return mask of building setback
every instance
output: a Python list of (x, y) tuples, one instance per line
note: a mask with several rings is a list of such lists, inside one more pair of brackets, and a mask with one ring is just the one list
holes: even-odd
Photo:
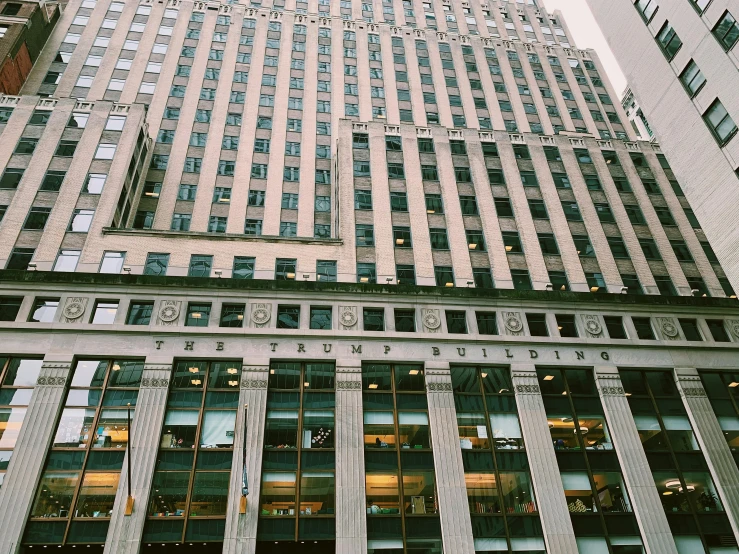
[(644, 114), (652, 126), (698, 219), (735, 288), (739, 282), (739, 230), (728, 222), (734, 221), (739, 211), (739, 144), (735, 138), (739, 116), (739, 99), (736, 94), (739, 86), (739, 63), (736, 46), (739, 35), (736, 19), (739, 15), (739, 4), (734, 0), (713, 1), (693, 0), (674, 2), (620, 0), (604, 2), (590, 0), (588, 4), (611, 47)]
[(508, 552), (535, 554), (725, 554), (738, 552), (739, 316), (735, 294), (660, 146), (637, 137), (594, 51), (576, 49), (560, 13), (548, 14), (535, 2), (374, 1), (242, 2), (71, 0), (18, 95), (0, 95), (0, 519), (0, 552), (29, 554), (48, 547), (67, 553), (90, 547), (106, 554), (190, 552), (238, 554), (461, 554)]

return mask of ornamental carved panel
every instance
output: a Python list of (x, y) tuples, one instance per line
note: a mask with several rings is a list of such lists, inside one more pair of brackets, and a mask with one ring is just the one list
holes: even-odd
[(441, 332), (441, 324), (440, 309), (421, 309), (421, 317), (425, 332), (432, 333), (437, 333)]
[(727, 325), (732, 334), (738, 339), (739, 339), (739, 320), (727, 320)]
[(66, 323), (80, 323), (84, 321), (83, 315), (85, 314), (89, 298), (85, 297), (67, 297), (62, 313), (62, 321)]
[(581, 318), (583, 326), (586, 332), (589, 337), (594, 338), (601, 337), (603, 333), (603, 328), (599, 316), (592, 314), (582, 314)]
[(657, 326), (661, 334), (665, 340), (680, 340), (680, 333), (675, 319), (670, 317), (656, 317)]
[(179, 317), (181, 310), (181, 301), (171, 300), (162, 300), (159, 305), (159, 309), (157, 313), (157, 324), (163, 326), (177, 326)]
[(339, 322), (341, 330), (356, 330), (358, 322), (358, 310), (357, 306), (339, 306)]
[(267, 327), (271, 319), (272, 309), (272, 303), (255, 303), (251, 305), (251, 317), (252, 326), (256, 328), (263, 328)]
[(504, 326), (505, 334), (515, 336), (524, 336), (524, 327), (520, 312), (502, 312), (502, 317)]

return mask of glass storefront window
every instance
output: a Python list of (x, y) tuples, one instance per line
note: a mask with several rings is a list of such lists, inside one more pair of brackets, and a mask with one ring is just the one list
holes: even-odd
[(599, 473), (593, 472), (593, 479), (595, 488), (599, 498), (601, 507), (604, 512), (631, 512), (631, 506), (621, 474), (616, 472), (607, 472)]
[[(161, 432), (158, 458), (150, 494), (148, 516), (144, 527), (143, 540), (161, 543), (180, 543), (198, 536), (198, 541), (211, 542), (223, 542), (230, 481), (242, 365), (242, 360), (179, 360), (174, 364), (164, 420)], [(177, 522), (165, 522), (166, 518), (177, 518)]]
[(395, 442), (395, 425), (393, 412), (364, 412), (364, 442), (366, 448), (388, 448), (393, 449), (396, 447)]
[(490, 441), (488, 434), (484, 413), (477, 414), (473, 413), (457, 413), (457, 422), (459, 435), (460, 445), (463, 450), (484, 449), (490, 449)]
[(398, 412), (398, 423), (399, 439), (401, 443), (401, 448), (404, 449), (430, 448), (430, 436), (428, 414), (421, 412)]
[(433, 471), (404, 471), (402, 484), (404, 493), (404, 509), (406, 514), (433, 514), (437, 512), (438, 507), (436, 499), (435, 484), (435, 475)]
[(690, 451), (699, 450), (698, 444), (694, 436), (690, 422), (687, 416), (673, 416), (663, 415), (662, 418), (666, 431), (667, 436), (674, 451)]
[(307, 472), (305, 471), (301, 473), (300, 491), (300, 515), (334, 515), (335, 506), (334, 474), (327, 472)]
[(26, 408), (10, 407), (8, 408), (0, 408), (0, 448), (12, 449), (15, 445), (26, 413)]
[(581, 513), (597, 511), (597, 507), (594, 503), (590, 481), (587, 472), (561, 472), (561, 478), (569, 511), (573, 513)]
[(523, 448), (523, 438), (519, 423), (518, 416), (516, 413), (490, 413), (490, 424), (493, 435), (493, 439), (496, 449), (503, 450), (517, 450)]
[(261, 498), (261, 515), (295, 516), (296, 494), (296, 472), (264, 472), (262, 475)]
[(267, 414), (265, 430), (265, 448), (276, 448), (293, 449), (297, 448), (298, 419), (299, 411), (276, 411), (269, 410)]
[[(129, 437), (129, 404), (132, 419), (144, 365), (142, 360), (78, 360), (74, 365), (63, 408), (58, 419), (53, 441), (36, 495), (36, 500), (26, 530), (26, 540), (30, 543), (57, 545), (103, 543), (113, 509)], [(93, 527), (97, 530), (94, 536), (76, 531)], [(87, 519), (102, 520), (94, 523), (83, 523)]]
[(303, 416), (303, 449), (330, 449), (334, 448), (334, 412), (330, 410), (305, 410)]
[(529, 473), (521, 471), (519, 472), (500, 472), (500, 479), (501, 491), (508, 513), (524, 514), (533, 513), (537, 511), (531, 480)]
[(496, 481), (496, 477), (494, 473), (465, 473), (465, 481), (470, 512), (483, 514), (488, 513), (501, 513), (501, 508)]
[(399, 487), (397, 475), (391, 474), (367, 474), (365, 480), (366, 485), (367, 507), (367, 513), (374, 515), (380, 514), (391, 515), (395, 515), (399, 514)]

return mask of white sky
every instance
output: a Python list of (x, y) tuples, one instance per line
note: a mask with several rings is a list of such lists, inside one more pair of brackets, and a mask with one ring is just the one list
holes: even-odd
[(617, 63), (604, 36), (601, 32), (585, 1), (586, 0), (544, 0), (544, 5), (549, 13), (560, 9), (572, 34), (577, 47), (582, 49), (591, 48), (595, 50), (604, 65), (616, 92), (620, 96), (626, 87), (626, 80)]

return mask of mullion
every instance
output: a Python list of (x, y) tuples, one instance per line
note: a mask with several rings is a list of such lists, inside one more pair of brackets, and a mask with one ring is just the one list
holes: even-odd
[(670, 440), (667, 434), (667, 430), (665, 426), (654, 394), (650, 383), (646, 378), (646, 372), (642, 372), (642, 378), (647, 390), (661, 428), (665, 435), (666, 443), (675, 468), (675, 471), (682, 486), (685, 491), (685, 496), (691, 509), (691, 516), (692, 514), (700, 538), (706, 551), (710, 550), (708, 545), (701, 526), (697, 516), (697, 511), (693, 502), (689, 495), (686, 483), (683, 474), (682, 469), (679, 464)]
[[(562, 375), (565, 386), (566, 395), (570, 404), (571, 410), (576, 426), (576, 436), (585, 460), (585, 465), (593, 496), (593, 501), (598, 509), (598, 515), (606, 541), (607, 547), (610, 553), (614, 553), (610, 541), (610, 535), (604, 519), (604, 513), (595, 484), (589, 458), (587, 454), (585, 442), (580, 431), (580, 425), (579, 416), (575, 407), (569, 386), (567, 375), (565, 371), (560, 370)], [(604, 417), (604, 426), (605, 424), (605, 415)]]
[(399, 430), (399, 416), (397, 408), (396, 387), (396, 381), (395, 372), (396, 368), (395, 364), (390, 364), (391, 387), (393, 398), (394, 423), (395, 431), (395, 442), (398, 471), (398, 488), (401, 523), (401, 529), (403, 540), (403, 553), (407, 554), (405, 511), (404, 498), (405, 500), (403, 481), (401, 458), (401, 448)]
[[(71, 524), (76, 517), (74, 514), (79, 497), (79, 493), (83, 483), (86, 469), (92, 444), (91, 439), (85, 447), (85, 453), (79, 479), (74, 494), (70, 503), (69, 514), (70, 514), (62, 541), (62, 545), (66, 544), (70, 530)], [(108, 380), (111, 366), (111, 360), (108, 360), (105, 376), (102, 384), (100, 388), (101, 394), (95, 409), (95, 414), (90, 428), (92, 430), (96, 429), (101, 410), (100, 409)], [(97, 387), (80, 387), (78, 388), (70, 386), (67, 391), (67, 397), (71, 390), (97, 390)], [(61, 421), (61, 416), (60, 414), (58, 426)]]
[(194, 482), (195, 473), (195, 469), (197, 465), (197, 459), (200, 448), (200, 438), (202, 430), (202, 423), (204, 415), (206, 393), (207, 391), (211, 366), (212, 361), (202, 361), (198, 363), (205, 363), (205, 374), (203, 378), (203, 387), (202, 391), (200, 411), (198, 419), (198, 426), (196, 432), (194, 443), (194, 449), (192, 466), (188, 483), (188, 487), (182, 533), (182, 542), (184, 542), (190, 517), (190, 512)]
[(480, 366), (476, 366), (476, 373), (478, 384), (482, 393), (486, 422), (494, 466), (494, 471), (496, 482), (496, 488), (498, 495), (502, 513), (506, 540), (509, 551), (512, 549), (510, 531), (508, 527), (506, 503), (501, 488), (501, 483), (500, 472), (496, 453), (494, 437), (492, 430), (486, 396), (487, 395), (482, 380), (481, 374), (482, 370)]
[(305, 378), (305, 364), (300, 362), (299, 400), (298, 423), (296, 443), (297, 455), (297, 463), (295, 487), (295, 499), (296, 499), (294, 540), (297, 541), (299, 537), (300, 507), (301, 462), (303, 445), (303, 433), (302, 429), (304, 402), (303, 401)]

